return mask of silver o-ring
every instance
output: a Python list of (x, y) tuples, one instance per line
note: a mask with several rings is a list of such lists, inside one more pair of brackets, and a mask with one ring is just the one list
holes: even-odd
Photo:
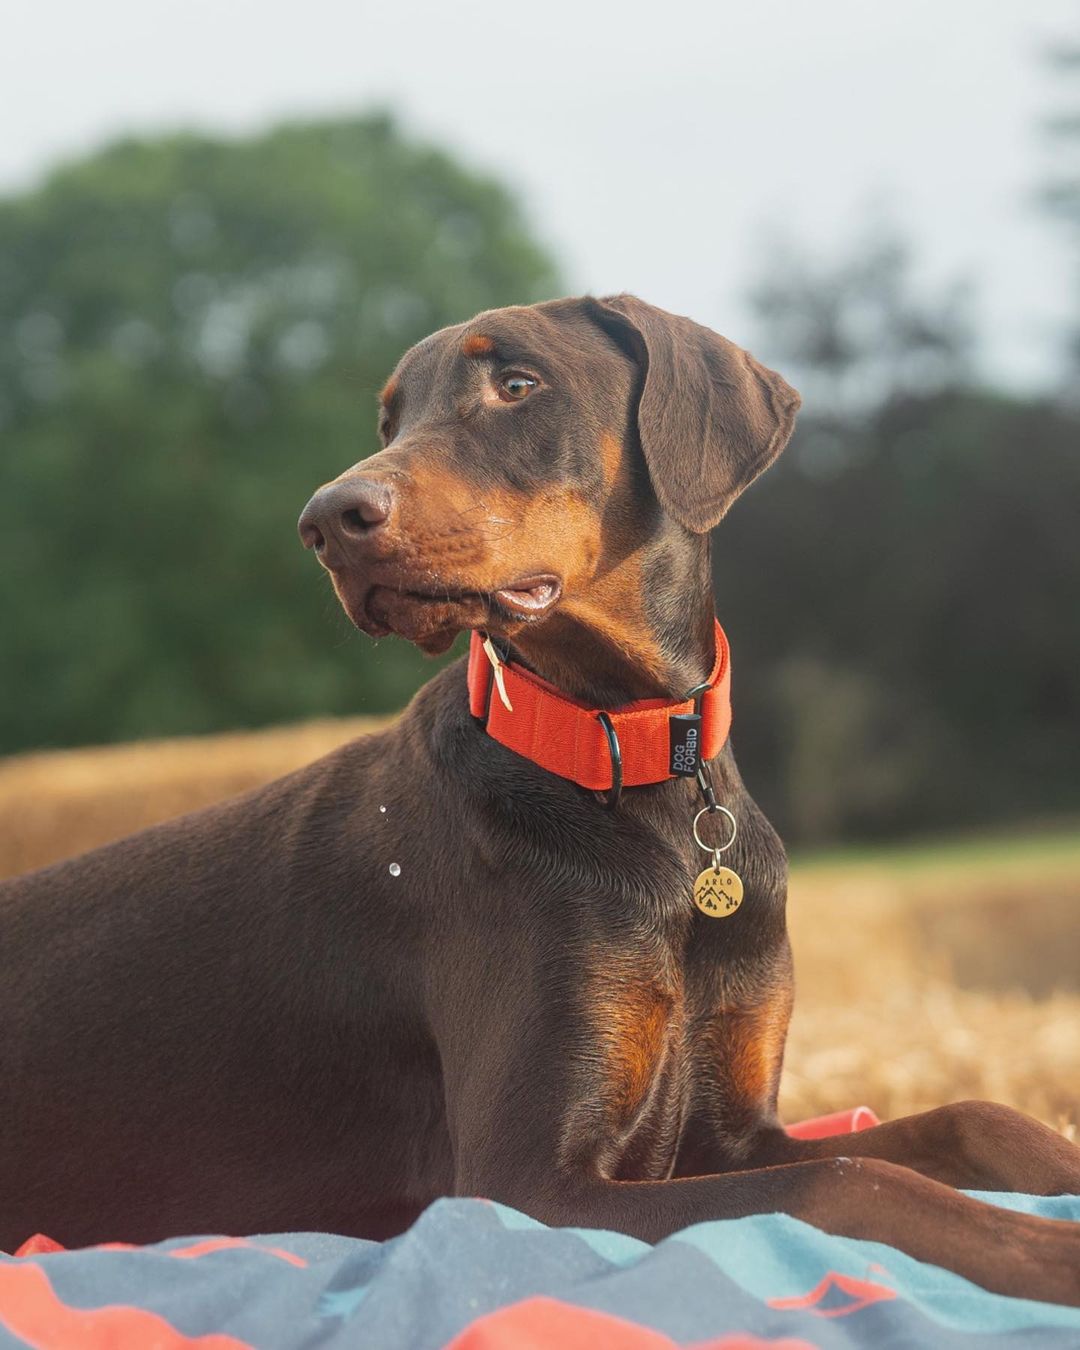
[[(693, 821), (693, 833), (695, 841), (702, 850), (717, 855), (729, 849), (735, 841), (737, 833), (737, 823), (735, 817), (727, 808), (718, 805), (715, 810), (709, 807), (704, 808), (698, 812)], [(704, 815), (722, 813), (731, 823), (731, 835), (727, 842), (717, 847), (707, 845), (702, 841), (698, 829), (698, 823)]]

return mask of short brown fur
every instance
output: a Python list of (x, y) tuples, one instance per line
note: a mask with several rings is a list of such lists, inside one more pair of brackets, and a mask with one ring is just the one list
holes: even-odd
[[(784, 849), (742, 784), (730, 744), (711, 763), (713, 787), (740, 827), (727, 859), (745, 883), (743, 906), (719, 922), (695, 911), (689, 885), (704, 861), (689, 832), (700, 799), (692, 781), (674, 779), (626, 791), (617, 809), (496, 744), (470, 710), (460, 661), (432, 678), (391, 730), (355, 742), (270, 786), (0, 887), (0, 1246), (43, 1230), (69, 1244), (198, 1233), (325, 1229), (379, 1238), (398, 1232), (439, 1194), (488, 1195), (552, 1223), (613, 1228), (650, 1240), (705, 1219), (780, 1211), (838, 1233), (890, 1243), (1001, 1292), (1080, 1304), (1080, 1227), (999, 1210), (956, 1193), (956, 1185), (1053, 1193), (1080, 1190), (1080, 1151), (1035, 1121), (988, 1103), (964, 1103), (822, 1142), (789, 1139), (776, 1116), (776, 1089), (792, 995)], [(354, 623), (376, 637), (396, 632), (430, 651), (443, 651), (463, 628), (484, 628), (515, 659), (598, 709), (649, 695), (681, 700), (714, 663), (708, 532), (788, 440), (799, 398), (783, 379), (710, 330), (625, 295), (513, 307), (440, 332), (407, 353), (384, 391), (380, 452), (316, 491), (299, 524)]]

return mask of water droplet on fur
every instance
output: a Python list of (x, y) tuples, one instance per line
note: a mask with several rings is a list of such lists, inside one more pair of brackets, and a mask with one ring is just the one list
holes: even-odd
[(384, 805), (379, 805), (379, 812), (385, 814), (388, 808)]
[(401, 866), (395, 862), (389, 865), (389, 870), (391, 876), (398, 877), (401, 873)]

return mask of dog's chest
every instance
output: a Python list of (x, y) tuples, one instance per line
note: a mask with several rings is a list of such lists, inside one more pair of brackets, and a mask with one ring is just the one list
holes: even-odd
[[(709, 1172), (736, 1160), (725, 1157), (750, 1125), (772, 1116), (790, 1006), (790, 984), (784, 976), (784, 963), (774, 957), (740, 964), (735, 982), (707, 970), (680, 970), (673, 982), (652, 978), (601, 983), (594, 1003), (601, 1067), (591, 1086), (598, 1135), (605, 1140), (600, 1168), (617, 1179), (656, 1179), (684, 1173), (688, 1155), (698, 1155), (702, 1140), (709, 1140)], [(734, 997), (735, 986), (744, 997)]]

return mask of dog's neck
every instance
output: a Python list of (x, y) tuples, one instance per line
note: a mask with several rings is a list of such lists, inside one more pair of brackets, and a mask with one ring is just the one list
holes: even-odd
[(568, 596), (557, 611), (535, 629), (523, 629), (510, 643), (511, 656), (571, 697), (594, 707), (613, 708), (642, 698), (680, 699), (707, 677), (714, 663), (714, 606), (707, 539), (697, 549), (654, 554), (645, 567), (647, 586), (621, 593), (615, 576), (580, 601)]

